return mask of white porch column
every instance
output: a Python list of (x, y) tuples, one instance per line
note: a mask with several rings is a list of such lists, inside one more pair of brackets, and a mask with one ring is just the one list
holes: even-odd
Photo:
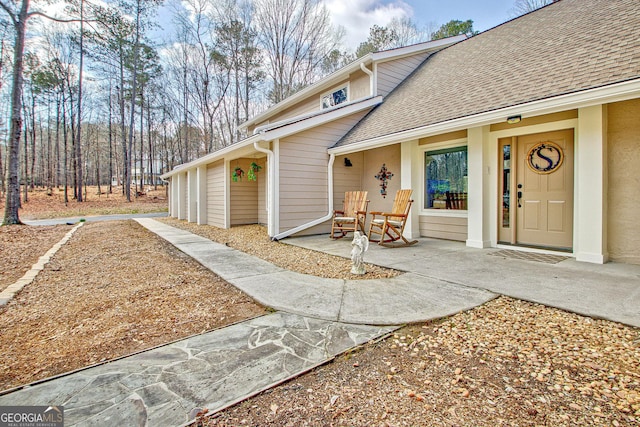
[(491, 172), (491, 150), (488, 145), (489, 137), (489, 127), (477, 127), (468, 129), (468, 227), (468, 236), (465, 244), (470, 247), (483, 248), (491, 246), (491, 203), (492, 197)]
[(590, 107), (578, 109), (578, 124), (575, 153), (575, 174), (576, 178), (574, 224), (574, 251), (576, 260), (601, 264), (607, 262), (608, 258), (607, 237), (607, 211), (606, 200), (607, 178), (607, 114), (606, 105), (599, 105)]
[(419, 227), (419, 218), (420, 204), (422, 200), (422, 195), (420, 194), (422, 174), (421, 169), (422, 159), (418, 151), (419, 145), (417, 140), (406, 142), (401, 143), (401, 189), (413, 189), (412, 198), (414, 200), (404, 232), (405, 237), (409, 239), (413, 239), (420, 236)]
[(177, 184), (177, 180), (176, 176), (172, 176), (169, 181), (168, 197), (169, 213), (169, 217), (177, 217), (176, 190)]
[(228, 230), (231, 226), (231, 177), (230, 179), (231, 171), (231, 164), (229, 160), (225, 159), (224, 162), (224, 176), (223, 180), (224, 186), (224, 228)]
[(197, 170), (193, 169), (189, 169), (187, 172), (187, 198), (188, 202), (187, 209), (187, 222), (196, 222), (197, 220), (198, 200), (197, 193)]
[(272, 141), (273, 160), (272, 161), (273, 172), (270, 174), (272, 178), (272, 182), (270, 183), (272, 192), (270, 206), (272, 216), (271, 220), (273, 224), (273, 235), (276, 235), (280, 233), (280, 159), (280, 138)]
[(197, 168), (196, 175), (197, 199), (198, 203), (197, 214), (197, 223), (200, 225), (207, 224), (207, 165), (202, 165)]
[(176, 175), (177, 179), (177, 190), (175, 194), (177, 195), (177, 218), (182, 220), (187, 218), (186, 200), (187, 196), (187, 184), (186, 186), (187, 174), (185, 173), (179, 173)]

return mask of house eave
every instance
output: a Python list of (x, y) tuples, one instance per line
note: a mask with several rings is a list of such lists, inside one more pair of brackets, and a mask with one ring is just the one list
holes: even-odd
[(372, 61), (377, 63), (400, 58), (422, 52), (436, 51), (469, 38), (463, 34), (461, 35), (455, 36), (407, 46), (397, 48), (378, 52), (370, 53)]
[(329, 88), (335, 85), (337, 82), (346, 78), (352, 73), (360, 69), (360, 63), (368, 64), (372, 63), (372, 55), (371, 53), (347, 65), (343, 68), (333, 73), (321, 80), (294, 94), (268, 109), (264, 112), (237, 126), (241, 131), (253, 125), (264, 122), (273, 116), (285, 110), (298, 102), (303, 100), (315, 91), (320, 91), (324, 88)]
[(254, 134), (277, 132), (280, 129), (286, 129), (293, 125), (300, 123), (312, 123), (315, 121), (325, 122), (343, 116), (380, 104), (383, 100), (381, 96), (364, 98), (354, 102), (343, 103), (328, 109), (315, 111), (307, 114), (287, 119), (280, 122), (276, 122), (265, 126), (263, 130)]
[(190, 169), (219, 160), (223, 158), (232, 152), (251, 145), (255, 142), (260, 142), (264, 140), (261, 134), (258, 134), (232, 145), (228, 146), (187, 163), (181, 164), (175, 167), (170, 171), (160, 176), (161, 179), (165, 180), (177, 174)]
[(467, 38), (465, 35), (461, 35), (443, 39), (416, 44), (408, 46), (379, 52), (369, 53), (362, 57), (357, 59), (317, 82), (303, 89), (287, 98), (260, 114), (239, 125), (238, 128), (242, 130), (265, 121), (271, 117), (283, 111), (306, 98), (315, 92), (330, 88), (334, 86), (340, 81), (345, 79), (352, 73), (360, 70), (361, 64), (370, 65), (368, 64), (383, 62), (423, 52), (436, 51), (461, 41)]
[(373, 107), (380, 104), (384, 98), (377, 96), (339, 108), (334, 109), (299, 120), (292, 123), (286, 123), (279, 127), (261, 132), (246, 139), (238, 143), (209, 154), (200, 158), (184, 164), (176, 166), (173, 170), (162, 175), (161, 178), (165, 180), (176, 174), (228, 157), (234, 152), (253, 145), (256, 142), (271, 141), (276, 139), (283, 138), (304, 131)]
[(632, 80), (599, 87), (516, 105), (432, 124), (390, 134), (368, 139), (328, 149), (329, 154), (341, 155), (403, 142), (469, 128), (483, 126), (506, 121), (507, 117), (518, 115), (524, 118), (553, 113), (570, 109), (582, 108), (605, 103), (617, 102), (640, 97), (640, 77)]

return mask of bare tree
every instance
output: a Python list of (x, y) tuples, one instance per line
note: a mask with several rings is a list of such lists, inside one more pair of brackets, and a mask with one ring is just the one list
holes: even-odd
[(74, 154), (74, 161), (77, 165), (76, 176), (76, 199), (79, 203), (83, 201), (82, 186), (83, 188), (83, 171), (82, 156), (81, 141), (82, 119), (82, 96), (83, 82), (84, 60), (84, 0), (80, 0), (80, 28), (79, 51), (79, 72), (78, 81), (77, 126), (77, 133)]
[(322, 2), (315, 0), (256, 0), (256, 22), (267, 64), (267, 72), (272, 84), (269, 99), (276, 104), (311, 83), (317, 78), (324, 60), (338, 45), (340, 33), (332, 29), (328, 11)]
[(418, 27), (418, 24), (409, 17), (396, 18), (396, 17), (389, 22), (388, 27), (390, 29), (396, 34), (396, 44), (391, 48), (406, 46), (427, 41), (430, 39), (430, 34), (434, 31), (430, 28), (434, 25), (432, 24), (422, 28)]
[(22, 99), (24, 62), (23, 61), (25, 47), (27, 23), (32, 16), (41, 16), (61, 22), (71, 22), (76, 20), (65, 20), (49, 17), (37, 10), (30, 11), (30, 0), (23, 0), (19, 3), (0, 0), (0, 8), (6, 12), (15, 31), (13, 70), (13, 82), (11, 98), (11, 117), (8, 160), (8, 181), (7, 194), (3, 225), (21, 224), (19, 213), (20, 202), (19, 197), (20, 184), (19, 179), (19, 146), (21, 137), (23, 120), (22, 115)]
[[(4, 19), (0, 19), (0, 25), (2, 28), (0, 31), (0, 93), (4, 84), (5, 56), (7, 52), (7, 48), (6, 44), (8, 33), (8, 23)], [(5, 170), (3, 162), (3, 156), (2, 149), (0, 149), (0, 197), (4, 196), (5, 186)]]
[(222, 107), (224, 116), (222, 125), (226, 124), (227, 131), (222, 133), (221, 137), (225, 146), (242, 139), (237, 126), (248, 119), (252, 100), (258, 87), (264, 79), (265, 75), (261, 68), (262, 55), (259, 48), (257, 31), (252, 27), (253, 9), (250, 3), (246, 2), (241, 3), (236, 0), (230, 0), (221, 3), (220, 7), (217, 11), (218, 21), (215, 29), (216, 39), (216, 51), (218, 59), (227, 71), (230, 86), (230, 90), (223, 99)]
[(511, 11), (511, 15), (515, 17), (531, 12), (542, 7), (557, 1), (558, 0), (516, 0), (513, 7)]
[(8, 179), (7, 194), (3, 224), (8, 225), (21, 223), (19, 216), (20, 197), (19, 170), (19, 147), (22, 129), (22, 95), (23, 73), (23, 58), (26, 34), (26, 25), (29, 18), (29, 0), (23, 0), (18, 10), (12, 5), (0, 0), (0, 5), (8, 14), (15, 30), (14, 53), (14, 70), (11, 103), (11, 117), (8, 158)]

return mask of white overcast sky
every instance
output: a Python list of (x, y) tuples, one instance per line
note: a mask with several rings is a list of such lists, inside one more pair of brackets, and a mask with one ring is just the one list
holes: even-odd
[(366, 40), (371, 26), (375, 24), (384, 26), (394, 17), (410, 17), (422, 27), (430, 24), (439, 26), (453, 19), (464, 21), (471, 18), (474, 22), (474, 29), (483, 31), (508, 20), (515, 0), (324, 0), (335, 22), (343, 26), (346, 31), (345, 44), (351, 48), (355, 48), (362, 41)]
[[(464, 21), (471, 18), (474, 22), (474, 30), (484, 31), (510, 19), (510, 12), (513, 7), (515, 0), (324, 0), (335, 24), (341, 25), (346, 31), (344, 43), (348, 49), (355, 50), (359, 43), (365, 40), (369, 33), (369, 28), (375, 24), (385, 26), (395, 17), (403, 17), (407, 16), (418, 23), (419, 27), (436, 26), (436, 29), (441, 25), (453, 19)], [(164, 31), (159, 31), (159, 38), (167, 37), (167, 30), (171, 25), (171, 16), (170, 10), (166, 5), (159, 9), (158, 20)]]

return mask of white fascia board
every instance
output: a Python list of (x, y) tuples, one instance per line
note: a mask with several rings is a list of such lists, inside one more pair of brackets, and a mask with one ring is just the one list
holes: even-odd
[(345, 107), (332, 110), (322, 114), (315, 115), (309, 118), (302, 120), (258, 134), (263, 136), (263, 140), (272, 140), (286, 137), (321, 125), (350, 115), (375, 106), (381, 104), (383, 100), (383, 96), (377, 96), (358, 102), (349, 105)]
[(601, 104), (622, 101), (640, 97), (640, 79), (632, 80), (573, 93), (503, 108), (486, 112), (407, 130), (329, 149), (327, 153), (339, 155), (352, 153), (439, 134), (506, 121), (507, 117), (518, 115), (524, 118), (553, 113), (571, 109), (581, 108)]
[(467, 35), (460, 35), (426, 42), (388, 50), (384, 51), (376, 52), (372, 54), (372, 62), (384, 62), (400, 58), (405, 56), (409, 56), (423, 52), (440, 50), (451, 45), (467, 39)]
[[(308, 119), (323, 115), (327, 115), (336, 110), (346, 110), (353, 106), (357, 108), (377, 97), (367, 97), (369, 98), (359, 99), (356, 101), (346, 102), (321, 110), (314, 111), (309, 113), (294, 117), (293, 117), (256, 128), (257, 132), (254, 134), (258, 134), (272, 131), (293, 124), (308, 120)], [(261, 130), (257, 129), (264, 128)]]
[(248, 146), (252, 146), (254, 142), (263, 142), (262, 135), (258, 134), (250, 137), (244, 140), (226, 147), (194, 160), (190, 162), (179, 165), (170, 171), (162, 175), (161, 174), (161, 179), (166, 179), (178, 173), (206, 164), (211, 163), (224, 157), (232, 152)]

